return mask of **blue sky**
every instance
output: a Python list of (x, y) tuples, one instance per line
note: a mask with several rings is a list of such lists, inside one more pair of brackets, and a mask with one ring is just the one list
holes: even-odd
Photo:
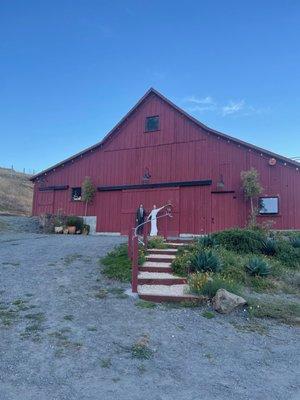
[(300, 4), (299, 0), (205, 1), (133, 1), (69, 0), (35, 1), (1, 0), (0, 8), (0, 165), (39, 171), (99, 141), (122, 117), (151, 86), (210, 127), (286, 156), (300, 156)]

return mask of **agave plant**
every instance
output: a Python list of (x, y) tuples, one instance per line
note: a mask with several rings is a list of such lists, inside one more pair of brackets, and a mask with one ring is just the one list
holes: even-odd
[(217, 272), (221, 270), (223, 266), (220, 259), (219, 258), (212, 250), (205, 250), (200, 252), (199, 252), (192, 255), (190, 259), (190, 267), (191, 271), (204, 272)]
[(258, 257), (254, 257), (249, 260), (245, 267), (248, 274), (252, 276), (262, 276), (260, 277), (268, 276), (270, 273), (270, 268), (266, 261)]
[(215, 240), (211, 235), (207, 235), (198, 239), (197, 244), (198, 245), (205, 247), (213, 247), (215, 244)]
[(262, 253), (266, 255), (271, 256), (275, 255), (278, 251), (278, 246), (276, 240), (272, 238), (268, 238), (262, 242)]
[(300, 236), (296, 236), (298, 237), (294, 237), (290, 239), (290, 241), (291, 245), (295, 248), (300, 248)]

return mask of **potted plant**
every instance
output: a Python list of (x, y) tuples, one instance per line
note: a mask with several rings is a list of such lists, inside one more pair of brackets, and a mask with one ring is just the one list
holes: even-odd
[(83, 224), (82, 234), (84, 235), (88, 235), (90, 231), (90, 225), (87, 224)]
[(83, 220), (81, 217), (73, 216), (69, 216), (67, 219), (66, 224), (68, 229), (68, 233), (70, 234), (74, 234), (79, 231), (82, 232), (83, 226)]
[(58, 234), (62, 234), (64, 229), (66, 217), (61, 213), (56, 214), (53, 219), (54, 228), (54, 232)]

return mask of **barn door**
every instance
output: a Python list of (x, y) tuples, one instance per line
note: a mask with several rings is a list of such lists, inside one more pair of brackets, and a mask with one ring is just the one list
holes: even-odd
[(225, 193), (219, 192), (221, 193), (212, 193), (211, 216), (211, 232), (219, 231), (230, 228), (238, 226), (238, 210), (236, 196), (232, 193)]
[(53, 190), (47, 190), (43, 191), (38, 192), (38, 213), (41, 214), (45, 214), (50, 213), (51, 215), (54, 211), (54, 201), (55, 191)]
[(120, 209), (121, 211), (121, 191), (112, 191), (110, 192), (103, 192), (97, 193), (97, 206), (98, 204), (96, 215), (97, 213), (97, 232), (109, 232), (118, 233), (120, 232), (121, 218)]

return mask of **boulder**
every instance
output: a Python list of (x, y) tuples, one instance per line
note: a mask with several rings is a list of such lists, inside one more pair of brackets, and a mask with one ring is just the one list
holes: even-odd
[(223, 289), (219, 289), (216, 294), (212, 300), (212, 303), (213, 309), (220, 313), (227, 314), (229, 313), (238, 307), (242, 306), (246, 304), (246, 300), (243, 298), (227, 291), (227, 290)]

